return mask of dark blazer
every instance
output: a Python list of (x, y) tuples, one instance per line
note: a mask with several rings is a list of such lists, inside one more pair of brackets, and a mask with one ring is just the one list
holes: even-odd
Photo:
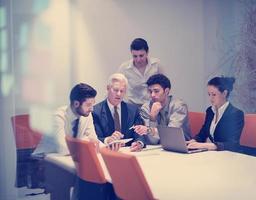
[[(115, 131), (114, 122), (112, 115), (107, 103), (107, 99), (95, 105), (92, 114), (96, 133), (99, 139), (103, 142), (104, 142), (105, 137), (111, 136), (114, 131)], [(125, 135), (123, 139), (128, 138), (133, 138), (135, 139), (127, 144), (127, 146), (131, 144), (134, 140), (138, 140), (142, 141), (145, 145), (144, 139), (144, 136), (141, 136), (136, 133), (133, 129), (129, 130), (130, 127), (134, 125), (143, 124), (143, 120), (141, 118), (139, 114), (139, 110), (137, 106), (132, 104), (121, 101), (121, 133)]]
[(210, 107), (207, 108), (206, 113), (205, 121), (200, 131), (195, 137), (194, 139), (199, 142), (205, 142), (208, 137), (217, 147), (217, 150), (227, 150), (236, 151), (238, 150), (240, 145), (239, 144), (241, 134), (244, 124), (244, 114), (242, 111), (235, 107), (230, 103), (229, 104), (218, 123), (215, 129), (213, 138), (210, 134), (210, 129), (211, 123), (214, 117), (214, 113)]

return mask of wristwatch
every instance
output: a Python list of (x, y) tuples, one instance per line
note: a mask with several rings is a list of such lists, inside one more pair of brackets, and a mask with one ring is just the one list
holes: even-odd
[(147, 128), (147, 133), (153, 135), (154, 135), (153, 128), (152, 129), (149, 125)]

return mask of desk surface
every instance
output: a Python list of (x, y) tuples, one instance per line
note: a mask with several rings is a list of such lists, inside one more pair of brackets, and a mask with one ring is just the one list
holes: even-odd
[[(256, 200), (256, 172), (256, 158), (251, 156), (225, 151), (212, 151), (190, 154), (183, 154), (164, 151), (161, 149), (153, 149), (140, 152), (129, 152), (125, 147), (122, 151), (136, 156), (139, 162), (152, 191), (154, 195), (157, 199), (180, 199), (184, 200), (188, 199), (221, 200), (242, 200), (240, 199), (252, 200)], [(71, 158), (68, 156), (62, 156), (50, 155), (45, 158), (54, 162), (64, 164), (67, 169), (74, 172), (74, 165)], [(99, 155), (107, 180), (111, 181), (104, 163), (100, 155)]]

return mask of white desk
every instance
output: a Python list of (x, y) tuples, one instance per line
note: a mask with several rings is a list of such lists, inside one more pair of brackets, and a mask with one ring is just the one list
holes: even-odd
[(213, 151), (191, 154), (183, 154), (168, 152), (159, 149), (146, 152), (141, 152), (145, 154), (137, 155), (137, 158), (141, 166), (152, 191), (156, 198), (161, 199), (180, 199), (184, 200), (188, 199), (221, 200), (232, 200), (237, 199), (256, 200), (256, 157), (249, 156), (226, 151), (219, 152)]
[[(62, 167), (62, 168), (66, 170), (70, 173), (72, 174), (76, 174), (76, 171), (74, 163), (71, 157), (72, 156), (64, 156), (57, 154), (49, 154), (45, 157), (45, 161), (46, 160), (57, 165)], [(105, 164), (101, 155), (102, 154), (98, 154), (98, 157), (100, 162), (103, 169), (104, 174), (106, 178), (109, 182), (111, 182), (111, 178), (109, 174)]]
[[(226, 151), (216, 152), (218, 151), (213, 151), (191, 154), (184, 154), (162, 151), (164, 150), (159, 149), (130, 153), (136, 156), (142, 168), (146, 178), (155, 197), (161, 200), (173, 199), (184, 200), (188, 199), (221, 200), (256, 200), (256, 157), (249, 156)], [(66, 157), (64, 162), (69, 170), (74, 169), (74, 165), (70, 157)], [(54, 161), (63, 162), (60, 156), (51, 156), (47, 157)], [(111, 181), (104, 164), (103, 167), (107, 180)], [(121, 151), (127, 152), (127, 148)], [(104, 161), (100, 158), (101, 164)]]

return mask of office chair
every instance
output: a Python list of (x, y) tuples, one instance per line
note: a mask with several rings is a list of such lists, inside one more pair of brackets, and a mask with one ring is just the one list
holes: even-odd
[(97, 155), (96, 148), (94, 143), (90, 141), (86, 141), (75, 138), (69, 137), (71, 136), (66, 136), (66, 140), (68, 147), (76, 168), (77, 174), (79, 178), (78, 191), (78, 199), (101, 199), (108, 200), (116, 198), (113, 189), (112, 184), (108, 183), (106, 179), (101, 165)]
[(190, 125), (191, 135), (193, 137), (198, 134), (204, 123), (205, 117), (205, 113), (201, 112), (189, 112), (188, 115)]
[(242, 153), (249, 155), (256, 156), (256, 114), (245, 114), (245, 121), (243, 130), (241, 134), (240, 141), (240, 147), (239, 152)]
[(241, 136), (240, 140), (240, 144), (245, 146), (252, 147), (256, 147), (256, 114), (245, 114), (245, 122), (243, 130)]
[(32, 149), (36, 147), (40, 141), (42, 137), (42, 134), (38, 132), (31, 129), (29, 121), (29, 115), (27, 114), (23, 114), (25, 115), (18, 115), (11, 117), (11, 120), (15, 138), (16, 146), (17, 149)]
[(17, 159), (16, 174), (16, 187), (23, 187), (25, 186), (29, 188), (44, 188), (44, 170), (42, 160), (34, 158), (31, 155), (34, 150), (42, 138), (42, 134), (34, 130), (30, 127), (29, 116), (27, 113), (22, 115), (16, 115), (11, 117), (11, 122), (15, 138), (16, 146)]
[(149, 186), (146, 180), (142, 170), (135, 156), (122, 153), (118, 152), (112, 151), (106, 148), (101, 148), (100, 151), (104, 160), (108, 170), (111, 177), (115, 192), (119, 198), (127, 200), (151, 200), (155, 199)]

